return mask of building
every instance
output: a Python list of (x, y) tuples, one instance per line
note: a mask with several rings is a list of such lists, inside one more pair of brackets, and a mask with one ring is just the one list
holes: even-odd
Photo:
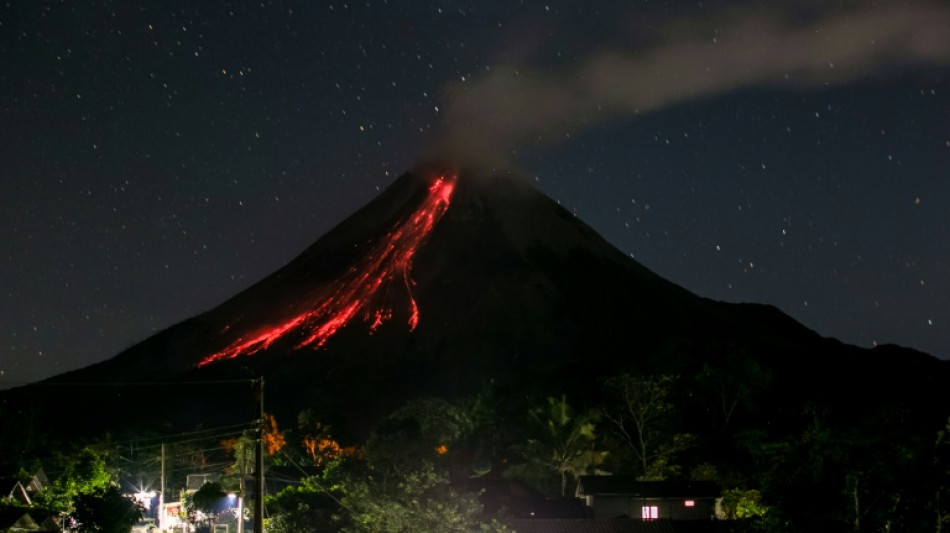
[(27, 506), (32, 506), (34, 495), (42, 490), (49, 485), (49, 481), (43, 470), (39, 469), (27, 482), (15, 481), (5, 495), (9, 500), (17, 502), (22, 505)]
[(581, 476), (578, 491), (579, 496), (583, 498), (594, 519), (607, 519), (625, 517), (647, 521), (666, 519), (674, 521), (705, 520), (712, 520), (716, 518), (716, 504), (721, 489), (714, 483), (697, 481), (641, 481), (633, 476)]

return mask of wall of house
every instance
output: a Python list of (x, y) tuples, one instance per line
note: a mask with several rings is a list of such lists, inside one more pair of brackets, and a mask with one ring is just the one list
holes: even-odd
[(644, 506), (657, 508), (657, 518), (662, 519), (685, 520), (708, 520), (714, 518), (715, 508), (715, 498), (692, 498), (694, 504), (691, 508), (685, 505), (686, 498), (644, 498), (619, 495), (588, 495), (586, 499), (594, 519), (606, 519), (624, 516), (639, 520), (642, 515), (642, 510)]

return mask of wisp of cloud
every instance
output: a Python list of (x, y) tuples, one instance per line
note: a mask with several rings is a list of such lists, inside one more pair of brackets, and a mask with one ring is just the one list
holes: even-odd
[(806, 89), (844, 83), (906, 65), (950, 65), (950, 8), (920, 5), (907, 7), (880, 7), (826, 16), (808, 24), (795, 24), (780, 14), (748, 16), (722, 16), (714, 37), (673, 39), (646, 49), (601, 51), (572, 67), (545, 71), (511, 67), (497, 67), (484, 77), (447, 86), (443, 94), (443, 132), (437, 152), (456, 161), (507, 164), (516, 150), (528, 143), (545, 143), (613, 119), (650, 111), (751, 86), (773, 84), (792, 89)]

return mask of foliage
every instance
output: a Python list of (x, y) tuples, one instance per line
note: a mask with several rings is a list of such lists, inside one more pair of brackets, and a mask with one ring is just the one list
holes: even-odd
[(267, 498), (266, 507), (276, 511), (268, 522), (266, 530), (272, 533), (314, 533), (338, 529), (332, 522), (332, 514), (338, 510), (337, 500), (327, 491), (323, 487), (322, 483), (315, 477), (302, 478), (300, 486), (289, 486), (282, 490), (277, 495)]
[(253, 471), (255, 462), (257, 443), (255, 432), (251, 431), (246, 431), (239, 438), (228, 439), (221, 442), (222, 446), (233, 456), (234, 461), (229, 470), (234, 475), (248, 477)]
[(754, 410), (754, 398), (768, 387), (772, 379), (771, 373), (743, 350), (732, 348), (727, 353), (723, 360), (717, 363), (704, 363), (702, 370), (696, 377), (697, 384), (709, 391), (713, 399), (712, 403), (718, 406), (719, 426), (721, 430), (725, 430), (735, 414), (737, 407), (741, 404), (749, 410)]
[(275, 511), (268, 523), (266, 530), (273, 533), (302, 533), (336, 531), (340, 528), (339, 521), (332, 518), (340, 509), (339, 497), (342, 497), (345, 486), (356, 472), (361, 471), (364, 466), (356, 456), (343, 456), (325, 464), (320, 474), (302, 478), (299, 485), (286, 487), (276, 495), (267, 498), (265, 505), (269, 510)]
[[(256, 430), (247, 430), (239, 437), (221, 441), (221, 444), (227, 452), (233, 456), (234, 461), (229, 470), (234, 477), (246, 477), (252, 474), (255, 464), (258, 442), (258, 437), (260, 433)], [(276, 420), (272, 415), (265, 413), (264, 418), (263, 437), (265, 470), (271, 463), (279, 464), (276, 454), (280, 452), (286, 445), (286, 436), (279, 430)]]
[(458, 493), (449, 484), (448, 478), (428, 463), (423, 463), (420, 468), (393, 479), (380, 479), (370, 476), (352, 480), (345, 485), (341, 511), (337, 516), (344, 524), (340, 531), (344, 533), (371, 533), (375, 532), (402, 533), (491, 532), (507, 531), (504, 526), (496, 522), (486, 524), (480, 521), (482, 506), (476, 493)]
[(938, 431), (934, 447), (935, 451), (933, 462), (933, 467), (930, 471), (935, 475), (936, 479), (933, 488), (932, 502), (930, 506), (933, 510), (936, 524), (935, 529), (940, 532), (945, 529), (950, 530), (950, 417), (948, 417), (945, 428)]
[(64, 468), (61, 474), (53, 481), (51, 485), (38, 493), (34, 499), (37, 506), (51, 512), (69, 513), (73, 511), (76, 499), (80, 496), (101, 492), (113, 485), (114, 479), (113, 473), (108, 467), (104, 458), (97, 452), (90, 447), (84, 447), (76, 456), (63, 458)]
[[(576, 414), (563, 395), (559, 398), (547, 397), (547, 405), (530, 410), (528, 416), (533, 435), (526, 444), (515, 447), (528, 463), (512, 466), (507, 473), (528, 482), (538, 488), (545, 489), (543, 478), (546, 472), (554, 473), (560, 479), (556, 495), (566, 496), (568, 477), (575, 477), (588, 472), (603, 462), (607, 455), (606, 451), (596, 449), (596, 424), (599, 414), (595, 411)], [(530, 480), (533, 476), (539, 474), (541, 479)], [(540, 467), (540, 472), (536, 472), (534, 467)]]
[(221, 511), (227, 497), (220, 484), (213, 482), (208, 482), (204, 484), (188, 498), (190, 507), (200, 510), (207, 514), (213, 514)]
[(335, 439), (331, 431), (331, 427), (317, 420), (312, 411), (308, 409), (301, 412), (298, 416), (298, 428), (299, 438), (298, 442), (308, 460), (316, 467), (321, 468), (342, 457), (355, 455), (360, 453), (356, 446), (344, 447)]
[(272, 456), (276, 455), (286, 444), (286, 437), (279, 429), (276, 420), (273, 415), (265, 412), (263, 423), (263, 435), (264, 447), (267, 453)]
[(616, 406), (604, 407), (603, 412), (618, 434), (633, 452), (639, 462), (639, 475), (646, 480), (660, 480), (679, 473), (679, 466), (673, 463), (675, 456), (694, 445), (695, 439), (692, 435), (675, 433), (669, 430), (674, 413), (674, 405), (669, 400), (676, 378), (671, 376), (647, 377), (624, 374), (607, 380), (606, 389), (617, 402)]
[(142, 509), (138, 504), (122, 495), (118, 487), (114, 485), (109, 485), (92, 491), (79, 493), (75, 500), (72, 516), (80, 525), (80, 530), (85, 532), (104, 533), (127, 533), (133, 524), (142, 517)]
[[(276, 533), (331, 531), (351, 532), (500, 532), (508, 530), (500, 523), (482, 521), (483, 507), (476, 492), (459, 491), (451, 484), (447, 468), (459, 442), (473, 431), (471, 412), (440, 399), (420, 398), (411, 401), (379, 422), (367, 440), (364, 454), (358, 454), (341, 447), (333, 440), (328, 428), (317, 422), (306, 411), (298, 418), (301, 441), (308, 456), (319, 469), (318, 474), (303, 478), (299, 486), (287, 488), (268, 500), (268, 506), (277, 511), (268, 522), (267, 530)], [(333, 442), (327, 446), (318, 446), (319, 442)]]
[(449, 402), (436, 398), (420, 398), (411, 401), (378, 423), (366, 443), (366, 459), (377, 469), (393, 475), (397, 475), (419, 469), (424, 462), (433, 461), (447, 453), (467, 429), (462, 412)]
[(737, 519), (751, 518), (764, 516), (770, 508), (762, 503), (762, 497), (759, 491), (754, 489), (744, 490), (737, 488), (724, 491), (722, 495), (721, 505), (726, 518), (733, 519)]

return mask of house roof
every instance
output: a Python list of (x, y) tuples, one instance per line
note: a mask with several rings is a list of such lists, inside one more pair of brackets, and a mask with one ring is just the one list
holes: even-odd
[(27, 489), (20, 481), (16, 481), (8, 493), (6, 497), (12, 500), (14, 500), (28, 506), (32, 505), (32, 500)]
[(36, 531), (40, 530), (40, 526), (30, 516), (27, 511), (21, 508), (11, 507), (0, 508), (0, 530), (5, 531), (9, 530), (18, 531)]
[(699, 498), (710, 497), (714, 498), (720, 496), (720, 489), (715, 483), (704, 481), (640, 481), (634, 476), (608, 475), (610, 476), (580, 476), (579, 495), (620, 495), (649, 498), (665, 498), (678, 497)]
[(625, 519), (611, 519), (607, 520), (587, 519), (514, 519), (507, 521), (508, 526), (518, 533), (677, 533), (671, 523), (665, 520), (644, 521)]
[(39, 468), (31, 478), (26, 487), (27, 491), (35, 493), (41, 491), (50, 484), (49, 480), (42, 468)]
[(518, 533), (726, 533), (732, 531), (734, 523), (726, 521), (687, 520), (683, 521), (659, 520), (644, 521), (626, 518), (622, 519), (510, 519), (505, 522), (511, 529)]

